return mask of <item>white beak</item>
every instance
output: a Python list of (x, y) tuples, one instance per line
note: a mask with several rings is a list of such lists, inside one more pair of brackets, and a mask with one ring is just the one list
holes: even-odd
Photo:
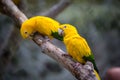
[(63, 30), (59, 28), (58, 30), (58, 34), (61, 36), (63, 36), (63, 32), (65, 32)]

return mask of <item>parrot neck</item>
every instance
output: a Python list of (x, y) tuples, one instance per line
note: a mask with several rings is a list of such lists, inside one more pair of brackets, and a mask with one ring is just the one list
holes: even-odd
[(71, 32), (71, 33), (64, 36), (64, 41), (68, 41), (70, 39), (76, 38), (81, 36), (77, 33)]

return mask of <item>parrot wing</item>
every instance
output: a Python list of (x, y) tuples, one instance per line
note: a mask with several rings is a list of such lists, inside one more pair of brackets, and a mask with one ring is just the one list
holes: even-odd
[(93, 63), (94, 69), (98, 72), (99, 72), (96, 65), (94, 58), (94, 55), (92, 54), (88, 56), (84, 56), (83, 58), (85, 61), (89, 61)]
[[(78, 44), (82, 46), (82, 48), (81, 48), (84, 52), (81, 53), (87, 54), (82, 57), (85, 61), (89, 61), (93, 63), (94, 69), (98, 72), (99, 72), (96, 65), (95, 61), (94, 56), (89, 47), (89, 46), (86, 41), (83, 37), (80, 37), (79, 39), (79, 43), (81, 44)], [(77, 41), (77, 43), (78, 43), (78, 42)]]

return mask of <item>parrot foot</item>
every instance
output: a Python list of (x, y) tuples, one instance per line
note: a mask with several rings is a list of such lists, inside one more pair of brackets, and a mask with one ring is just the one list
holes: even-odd
[(77, 63), (73, 64), (74, 69), (77, 70), (81, 64), (79, 62), (75, 62)]
[(49, 36), (44, 36), (46, 42), (49, 41), (51, 40), (47, 37)]
[(51, 40), (49, 39), (45, 39), (46, 42)]

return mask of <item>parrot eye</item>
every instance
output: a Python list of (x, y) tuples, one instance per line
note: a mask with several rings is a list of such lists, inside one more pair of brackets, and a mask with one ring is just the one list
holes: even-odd
[(23, 32), (26, 34), (27, 34), (27, 32)]
[(66, 28), (66, 26), (63, 27)]

